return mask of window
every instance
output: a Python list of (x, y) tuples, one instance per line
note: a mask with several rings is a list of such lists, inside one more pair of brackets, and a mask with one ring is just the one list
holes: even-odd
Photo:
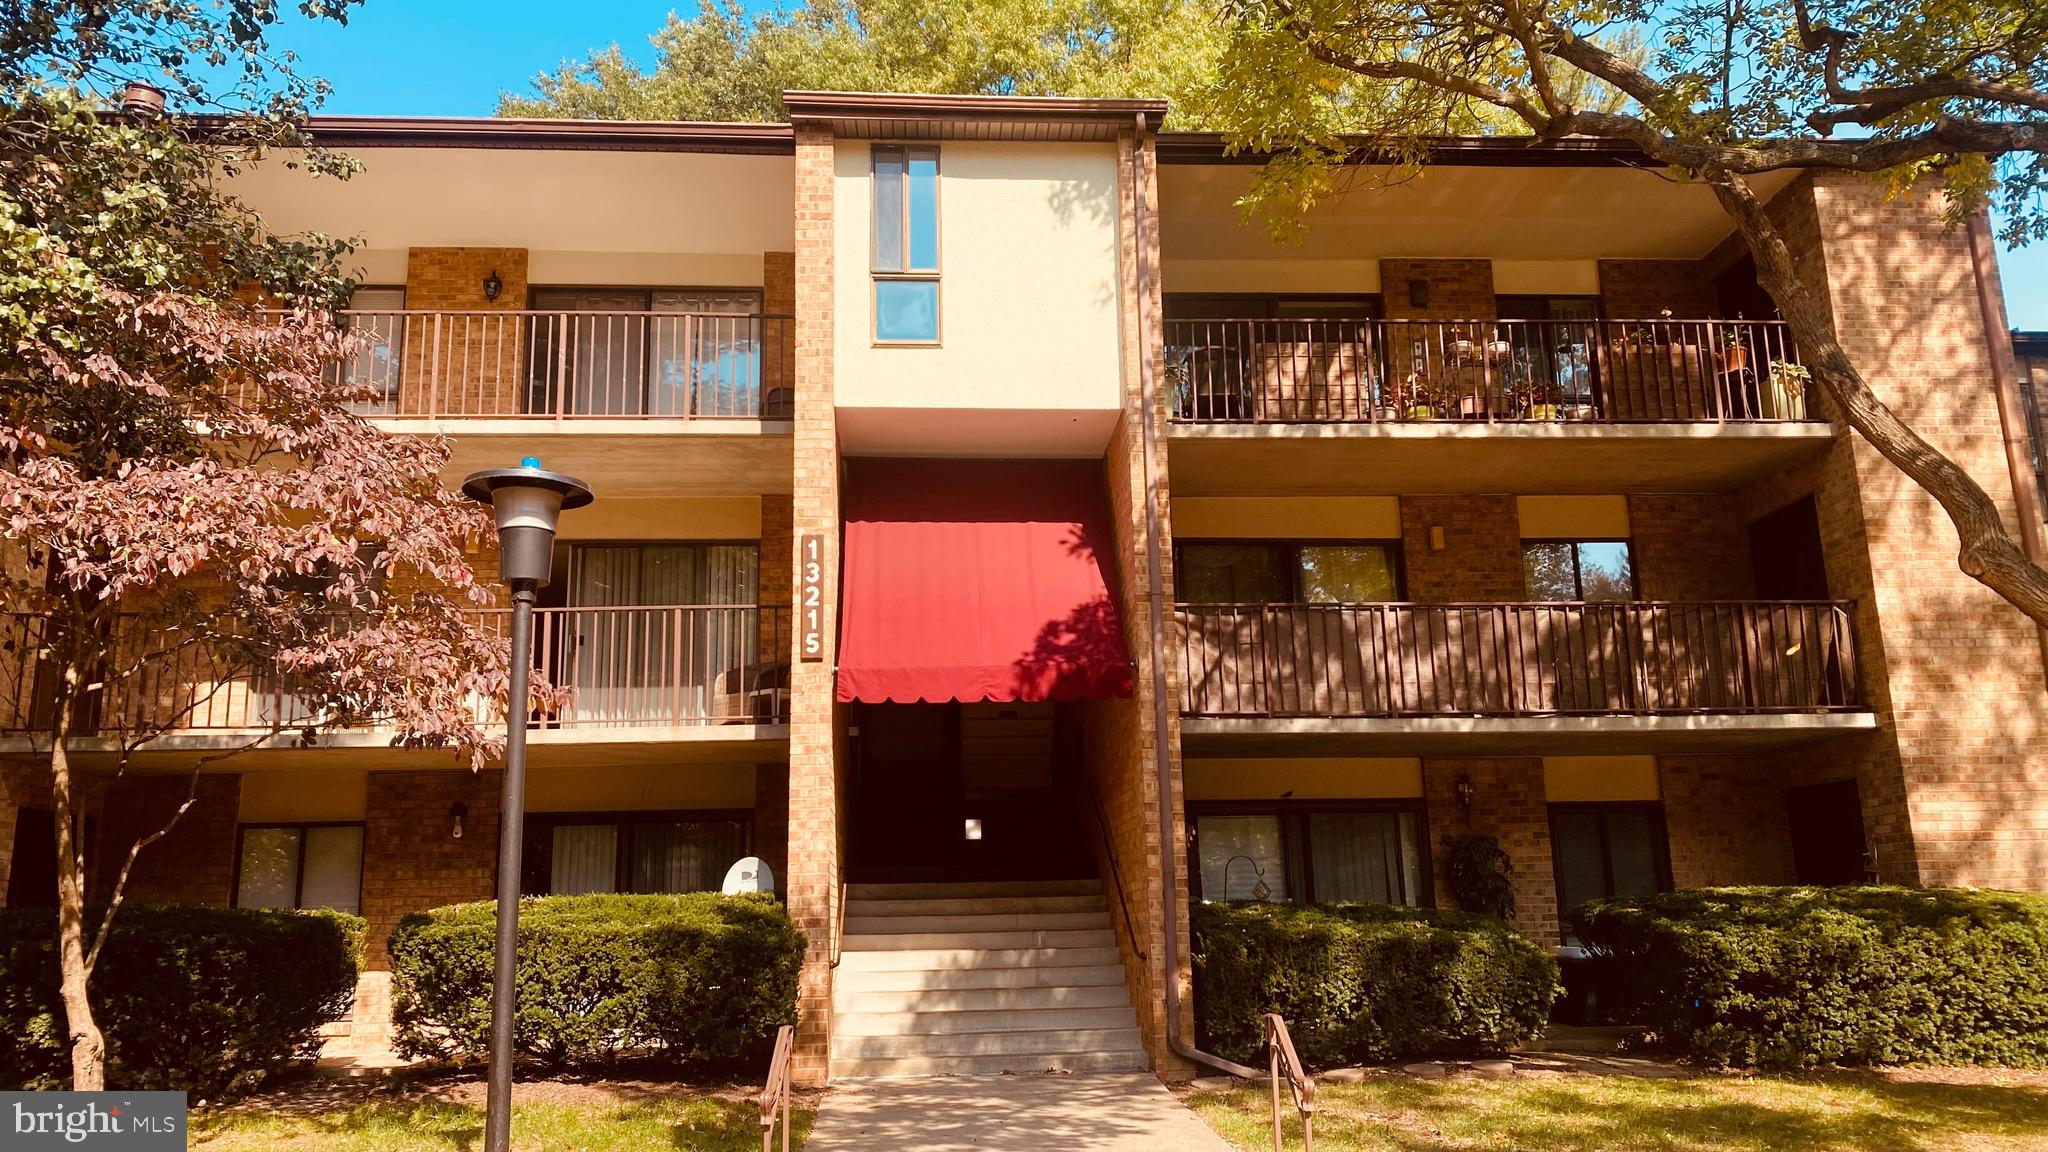
[(885, 144), (873, 148), (873, 198), (872, 271), (874, 283), (874, 339), (881, 343), (937, 343), (940, 335), (939, 275), (938, 149)]
[(1183, 543), (1179, 549), (1177, 584), (1181, 601), (1196, 604), (1283, 603), (1349, 604), (1390, 602), (1400, 599), (1401, 579), (1398, 544), (1387, 542), (1304, 543), (1207, 541)]
[(258, 909), (331, 909), (352, 914), (359, 914), (364, 830), (362, 824), (294, 824), (245, 826), (240, 829), (235, 906)]
[(531, 292), (532, 322), (527, 412), (606, 416), (754, 416), (760, 413), (761, 363), (761, 293), (745, 289), (701, 289), (537, 288)]
[(1600, 303), (1598, 296), (1499, 296), (1496, 302), (1499, 319), (1525, 323), (1501, 325), (1501, 333), (1513, 350), (1502, 370), (1511, 388), (1538, 387), (1540, 402), (1591, 404), (1595, 398), (1591, 349), (1596, 345)]
[(1606, 540), (1602, 541), (1525, 541), (1523, 545), (1527, 593), (1530, 600), (1556, 602), (1579, 601), (1626, 601), (1635, 597), (1630, 547), (1626, 541)]
[(1668, 850), (1660, 806), (1650, 802), (1625, 804), (1557, 804), (1550, 807), (1551, 832), (1560, 912), (1567, 912), (1588, 900), (1649, 894), (1669, 888)]
[(1276, 803), (1266, 804), (1195, 807), (1192, 853), (1199, 900), (1248, 900), (1401, 904), (1415, 906), (1426, 903), (1427, 862), (1423, 852), (1420, 803)]
[(395, 411), (400, 389), (406, 331), (405, 288), (361, 287), (352, 291), (346, 325), (366, 339), (367, 343), (351, 360), (337, 367), (343, 381), (366, 389), (370, 394), (352, 404), (358, 414), (379, 415)]
[(706, 813), (559, 814), (529, 816), (525, 836), (522, 892), (527, 895), (559, 895), (620, 892), (671, 893), (719, 890), (729, 867), (747, 854), (752, 815), (749, 811)]

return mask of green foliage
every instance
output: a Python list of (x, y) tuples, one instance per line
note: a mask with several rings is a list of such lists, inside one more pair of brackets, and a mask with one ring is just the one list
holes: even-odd
[[(628, 1052), (655, 1050), (687, 1064), (725, 1065), (764, 1057), (778, 1027), (795, 1019), (796, 982), (805, 947), (804, 937), (772, 896), (678, 895), (594, 895), (522, 900), (518, 943), (516, 1047), (556, 1066), (591, 1064)], [(482, 901), (405, 917), (391, 938), (397, 1047), (402, 1054), (426, 1057), (482, 1057), (488, 1049), (495, 904)]]
[(1833, 1064), (1938, 1063), (2048, 1065), (2048, 896), (1973, 890), (1854, 887), (1850, 888), (1741, 888), (1687, 891), (1587, 904), (1573, 914), (1577, 934), (1607, 970), (1604, 981), (1641, 1022), (1709, 1064), (1783, 1068)]
[(1194, 963), (1198, 1024), (1212, 1050), (1233, 1059), (1263, 1066), (1263, 1015), (1275, 1011), (1286, 1019), (1298, 1053), (1311, 1066), (1497, 1051), (1529, 1041), (1541, 1033), (1559, 989), (1557, 964), (1545, 950), (1490, 918), (1465, 913), (1375, 905), (1207, 904), (1193, 909)]
[(773, 121), (783, 119), (783, 90), (877, 91), (1098, 96), (1188, 96), (1212, 74), (1224, 24), (1216, 0), (817, 0), (748, 16), (736, 0), (702, 0), (694, 17), (670, 14), (667, 25), (651, 37), (659, 58), (653, 70), (643, 72), (615, 46), (534, 80), (536, 96), (503, 96), (498, 113), (505, 116)]
[(1515, 899), (1510, 875), (1511, 860), (1495, 838), (1482, 834), (1469, 833), (1444, 838), (1446, 879), (1452, 895), (1459, 907), (1469, 912), (1488, 914), (1504, 921), (1512, 917), (1515, 907)]
[[(347, 1015), (360, 968), (364, 921), (330, 911), (302, 913), (184, 907), (136, 907), (122, 910), (94, 971), (92, 992), (107, 1034), (109, 1087), (139, 1090), (183, 1090), (204, 1098), (252, 1089), (289, 1060), (317, 1052), (319, 1026)], [(55, 912), (45, 909), (0, 909), (0, 1087), (41, 1089), (68, 1086), (70, 1058), (58, 995)]]

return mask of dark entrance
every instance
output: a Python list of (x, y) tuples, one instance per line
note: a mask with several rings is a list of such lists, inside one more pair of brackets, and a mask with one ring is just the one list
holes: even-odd
[(1866, 846), (1858, 786), (1853, 779), (1787, 789), (1786, 800), (1790, 820), (1796, 882), (1802, 885), (1834, 886), (1864, 882)]
[(1809, 495), (1756, 519), (1748, 528), (1756, 596), (1768, 600), (1822, 600), (1830, 597), (1817, 509), (1814, 499)]
[(849, 880), (870, 883), (982, 879), (1065, 879), (1092, 876), (1092, 866), (1078, 833), (1076, 798), (1082, 796), (1078, 757), (1078, 711), (1068, 706), (1017, 703), (941, 704), (855, 705), (848, 863)]
[(17, 809), (12, 859), (6, 896), (8, 907), (54, 907), (57, 902), (56, 845), (54, 813), (47, 809), (23, 807)]

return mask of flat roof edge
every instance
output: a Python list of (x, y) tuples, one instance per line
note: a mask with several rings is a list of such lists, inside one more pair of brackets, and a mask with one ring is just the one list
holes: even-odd
[[(714, 123), (663, 121), (611, 121), (461, 117), (317, 115), (307, 119), (305, 130), (318, 145), (347, 148), (392, 147), (486, 148), (692, 152), (755, 155), (794, 155), (794, 129), (786, 123)], [(221, 122), (218, 118), (196, 118), (202, 131)]]
[[(1431, 137), (1424, 140), (1427, 163), (1467, 166), (1520, 167), (1613, 167), (1666, 168), (1633, 143), (1603, 138), (1575, 137), (1547, 141), (1532, 136)], [(1161, 164), (1228, 164), (1257, 165), (1266, 163), (1272, 154), (1243, 150), (1233, 153), (1221, 132), (1160, 132), (1156, 146)], [(1380, 138), (1356, 136), (1344, 138), (1349, 151), (1347, 164), (1392, 163), (1395, 157), (1392, 147)]]

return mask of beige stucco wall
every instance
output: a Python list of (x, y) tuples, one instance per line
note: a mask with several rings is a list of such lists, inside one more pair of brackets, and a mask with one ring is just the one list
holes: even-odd
[(613, 764), (574, 768), (534, 768), (527, 779), (527, 808), (534, 812), (613, 811), (640, 811), (678, 809), (751, 809), (755, 802), (755, 769), (750, 766), (710, 765)]
[(242, 824), (286, 822), (357, 821), (366, 818), (367, 772), (361, 768), (281, 768), (243, 772), (241, 779), (238, 820)]
[(1284, 792), (1290, 799), (1409, 799), (1423, 796), (1420, 759), (1383, 757), (1190, 759), (1184, 762), (1185, 797), (1188, 801), (1281, 798)]
[(1526, 539), (1625, 538), (1631, 534), (1627, 498), (1623, 496), (1518, 496), (1517, 504), (1521, 536)]
[(940, 146), (940, 343), (939, 347), (875, 347), (871, 301), (871, 143), (841, 140), (835, 148), (835, 399), (840, 408), (1116, 410), (1120, 401), (1116, 154), (1113, 145), (947, 142)]
[(1660, 798), (1656, 757), (1646, 756), (1583, 756), (1545, 757), (1543, 763), (1546, 799), (1553, 803), (1570, 802), (1653, 801)]
[(1175, 535), (1182, 539), (1217, 538), (1398, 539), (1402, 534), (1398, 496), (1332, 496), (1328, 497), (1177, 497), (1172, 500), (1171, 516)]
[(561, 540), (758, 540), (761, 535), (761, 497), (754, 496), (653, 499), (601, 499), (561, 520)]

